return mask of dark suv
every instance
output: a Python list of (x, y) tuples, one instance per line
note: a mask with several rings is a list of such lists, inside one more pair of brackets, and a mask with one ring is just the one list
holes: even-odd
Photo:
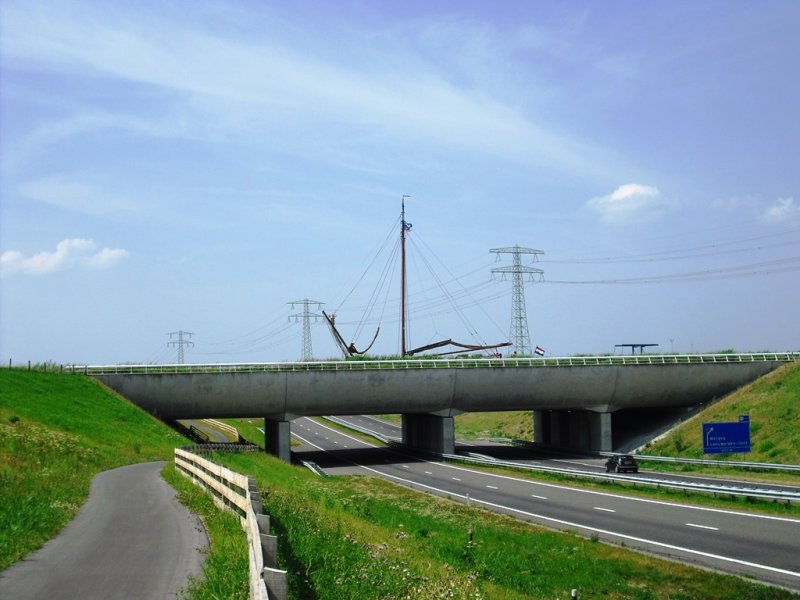
[(614, 455), (605, 462), (606, 472), (614, 471), (618, 473), (629, 471), (634, 473), (638, 473), (638, 465), (633, 456), (627, 455)]

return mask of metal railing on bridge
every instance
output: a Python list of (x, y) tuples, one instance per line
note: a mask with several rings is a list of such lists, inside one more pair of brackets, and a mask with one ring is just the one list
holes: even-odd
[(761, 353), (683, 354), (648, 355), (617, 355), (527, 358), (508, 357), (504, 358), (483, 358), (421, 359), (363, 360), (352, 361), (338, 360), (297, 362), (231, 363), (188, 364), (159, 364), (139, 365), (129, 364), (107, 365), (70, 365), (64, 369), (91, 375), (112, 374), (149, 374), (216, 373), (289, 371), (349, 371), (415, 369), (449, 369), (539, 367), (609, 366), (634, 365), (675, 365), (759, 362), (790, 362), (800, 360), (800, 352)]

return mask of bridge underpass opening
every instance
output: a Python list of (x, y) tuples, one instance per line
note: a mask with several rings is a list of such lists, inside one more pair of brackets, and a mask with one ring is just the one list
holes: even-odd
[(455, 454), (455, 442), (454, 421), (452, 416), (441, 416), (433, 414), (402, 414), (402, 443), (411, 448), (438, 454)]
[(546, 445), (568, 447), (576, 449), (609, 452), (613, 451), (612, 413), (587, 410), (551, 410), (549, 411), (534, 411), (534, 441)]
[(708, 403), (701, 403), (690, 406), (640, 409), (635, 408), (618, 410), (613, 412), (598, 412), (587, 410), (556, 410), (534, 411), (534, 442), (555, 447), (567, 447), (571, 449), (608, 452), (630, 452), (642, 446), (703, 409)]

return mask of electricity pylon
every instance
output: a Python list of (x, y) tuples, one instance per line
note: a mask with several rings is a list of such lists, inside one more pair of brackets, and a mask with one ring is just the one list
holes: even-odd
[(190, 337), (195, 334), (180, 330), (179, 331), (168, 333), (169, 337), (177, 336), (179, 340), (168, 342), (168, 346), (178, 346), (178, 364), (184, 364), (184, 346), (193, 347), (194, 343), (184, 339), (184, 335)]
[(540, 250), (515, 246), (511, 247), (490, 249), (491, 253), (496, 253), (499, 261), (501, 254), (511, 254), (513, 258), (513, 264), (510, 266), (494, 268), (491, 271), (493, 275), (497, 273), (502, 274), (504, 280), (506, 274), (512, 274), (512, 303), (510, 333), (510, 339), (513, 352), (520, 355), (531, 355), (531, 348), (524, 292), (523, 275), (527, 273), (531, 281), (535, 274), (542, 278), (543, 270), (522, 264), (522, 254), (533, 255), (534, 262), (538, 254), (545, 254)]
[(315, 301), (304, 298), (305, 299), (289, 302), (293, 310), (295, 305), (299, 304), (303, 306), (303, 311), (289, 316), (290, 321), (293, 317), (296, 322), (302, 317), (303, 328), (302, 351), (302, 361), (309, 361), (313, 359), (312, 342), (310, 327), (311, 319), (315, 321), (322, 316), (309, 310), (309, 305), (317, 305), (317, 309), (321, 308), (324, 302)]

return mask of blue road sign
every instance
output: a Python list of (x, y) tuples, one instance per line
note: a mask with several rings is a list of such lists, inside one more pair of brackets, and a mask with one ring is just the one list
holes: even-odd
[(743, 453), (751, 451), (749, 423), (749, 415), (739, 416), (739, 422), (703, 423), (703, 454), (726, 453)]

